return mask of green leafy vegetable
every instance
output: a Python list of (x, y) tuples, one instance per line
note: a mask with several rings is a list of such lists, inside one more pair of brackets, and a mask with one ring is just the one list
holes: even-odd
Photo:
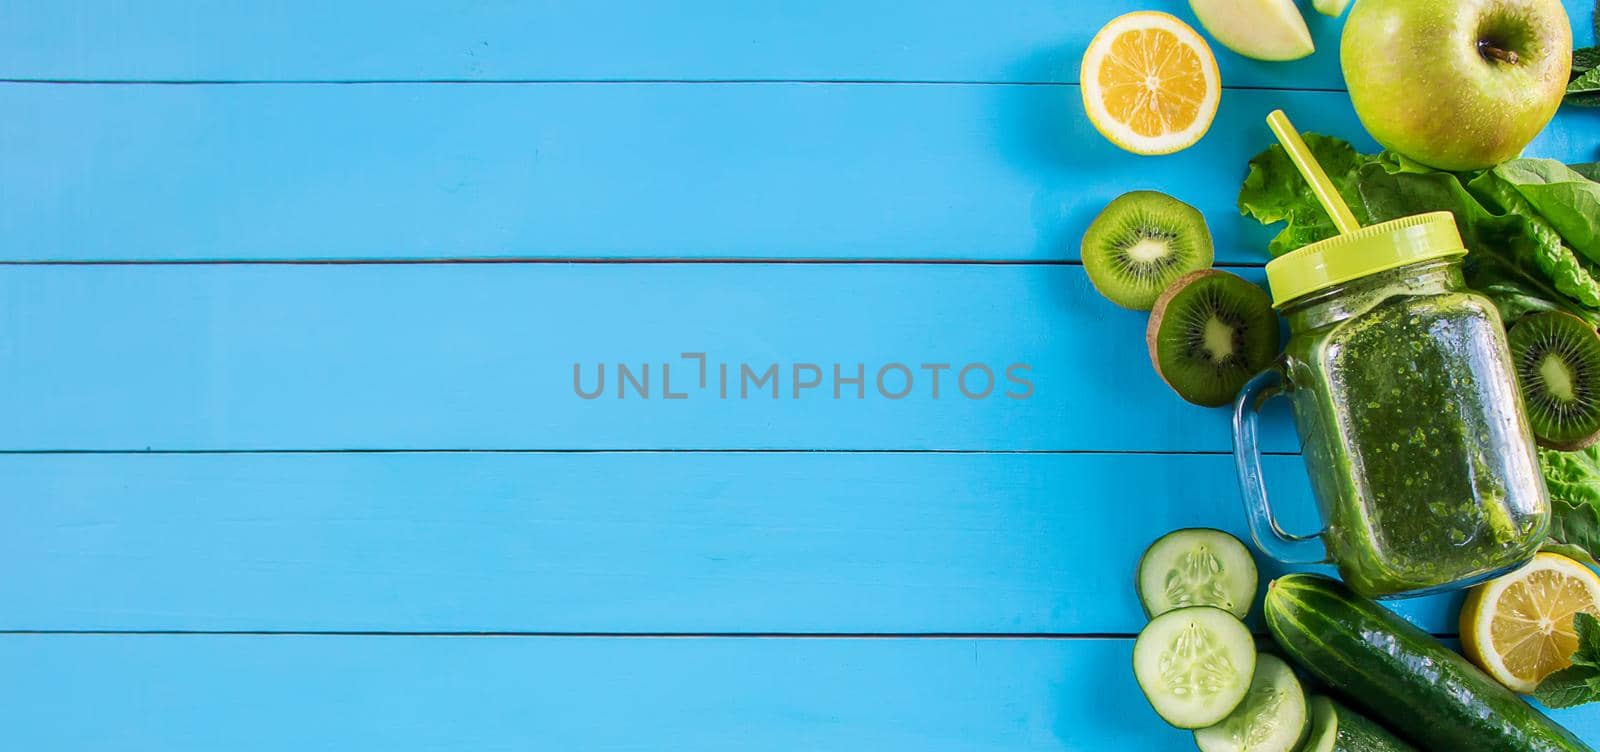
[(1497, 211), (1480, 214), (1465, 206), (1466, 211), (1456, 210), (1458, 223), (1469, 248), (1479, 252), (1477, 260), (1490, 265), (1469, 271), (1480, 284), (1506, 278), (1535, 285), (1548, 279), (1555, 290), (1586, 309), (1600, 308), (1600, 281), (1595, 270), (1564, 243), (1560, 234), (1546, 217), (1518, 191), (1516, 185), (1490, 171), (1473, 178), (1468, 185), (1472, 195), (1482, 200), (1478, 207), (1491, 206)]
[(1600, 184), (1557, 161), (1546, 159), (1515, 159), (1494, 167), (1491, 171), (1494, 178), (1508, 185), (1527, 201), (1533, 211), (1555, 228), (1567, 245), (1592, 262), (1600, 262)]
[(1564, 554), (1587, 563), (1600, 558), (1600, 445), (1576, 452), (1560, 452), (1552, 450), (1539, 450), (1541, 469), (1551, 498), (1552, 518), (1549, 537), (1557, 546), (1574, 547), (1585, 554), (1578, 557), (1571, 548), (1555, 549)]
[[(1600, 45), (1574, 50), (1571, 71), (1571, 80), (1564, 103), (1581, 106), (1600, 106), (1600, 92), (1595, 89), (1600, 86), (1600, 74), (1595, 73), (1600, 67)], [(1593, 16), (1594, 34), (1600, 38), (1600, 2), (1596, 2)]]
[[(1273, 257), (1336, 234), (1336, 228), (1282, 147), (1273, 145), (1250, 161), (1247, 175), (1239, 197), (1240, 211), (1264, 224), (1286, 222), (1286, 228), (1270, 241), (1268, 249)], [(1307, 132), (1303, 138), (1313, 155), (1332, 179), (1359, 219), (1366, 223), (1370, 218), (1362, 216), (1363, 205), (1351, 189), (1355, 171), (1375, 158), (1360, 153), (1349, 143), (1338, 138)]]
[(1574, 50), (1573, 58), (1571, 78), (1575, 79), (1595, 68), (1600, 67), (1600, 46), (1593, 46)]
[(1600, 106), (1600, 68), (1591, 68), (1570, 82), (1563, 101), (1567, 104), (1590, 107)]
[(1578, 648), (1572, 657), (1573, 665), (1543, 679), (1533, 696), (1549, 708), (1566, 708), (1600, 700), (1600, 620), (1587, 613), (1580, 612), (1574, 615), (1574, 624), (1578, 639)]
[[(1600, 186), (1598, 165), (1568, 166), (1546, 159), (1515, 159), (1487, 170), (1462, 173), (1437, 171), (1390, 152), (1367, 156), (1338, 138), (1308, 133), (1304, 139), (1361, 222), (1374, 223), (1432, 211), (1452, 211), (1469, 252), (1465, 265), (1468, 284), (1494, 301), (1506, 323), (1534, 311), (1564, 310), (1600, 327)], [(1335, 235), (1335, 228), (1281, 147), (1273, 146), (1252, 159), (1238, 201), (1242, 213), (1268, 225), (1283, 221), (1284, 227), (1268, 246), (1274, 256)], [(1548, 547), (1593, 565), (1600, 557), (1600, 450), (1599, 446), (1579, 452), (1541, 451), (1541, 466), (1552, 497), (1552, 525)]]
[(1576, 505), (1600, 509), (1600, 445), (1573, 452), (1561, 452), (1553, 450), (1540, 450), (1540, 461), (1550, 495), (1553, 499)]
[[(1338, 138), (1307, 133), (1307, 142), (1358, 219), (1368, 224), (1431, 211), (1452, 211), (1470, 253), (1466, 265), (1469, 284), (1492, 298), (1510, 320), (1531, 310), (1565, 310), (1600, 325), (1600, 271), (1589, 258), (1600, 260), (1600, 186), (1574, 169), (1549, 160), (1516, 159), (1486, 171), (1455, 173), (1437, 171), (1390, 152), (1366, 156)], [(1266, 224), (1285, 222), (1283, 229), (1268, 245), (1273, 256), (1334, 235), (1333, 225), (1280, 147), (1273, 146), (1252, 159), (1238, 202), (1242, 213)], [(1575, 246), (1592, 255), (1580, 256)]]

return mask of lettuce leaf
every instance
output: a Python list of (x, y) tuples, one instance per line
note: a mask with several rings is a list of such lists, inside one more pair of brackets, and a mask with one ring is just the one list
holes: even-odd
[(1593, 564), (1600, 555), (1600, 445), (1576, 452), (1561, 452), (1543, 449), (1539, 452), (1542, 472), (1551, 498), (1552, 518), (1549, 537), (1557, 546), (1576, 547), (1577, 551), (1548, 546), (1573, 558)]
[[(1274, 257), (1311, 243), (1331, 237), (1337, 232), (1331, 219), (1318, 203), (1308, 184), (1301, 177), (1284, 149), (1275, 144), (1251, 160), (1238, 200), (1241, 212), (1267, 225), (1285, 221), (1286, 227), (1269, 242), (1268, 252)], [(1370, 221), (1354, 192), (1354, 172), (1375, 158), (1358, 152), (1350, 143), (1337, 138), (1315, 133), (1304, 133), (1303, 138), (1313, 155), (1337, 186), (1352, 210), (1364, 224)]]
[[(1307, 142), (1352, 210), (1365, 225), (1431, 211), (1452, 211), (1469, 252), (1465, 267), (1470, 285), (1492, 298), (1509, 320), (1531, 310), (1562, 309), (1600, 325), (1600, 269), (1589, 259), (1600, 259), (1600, 213), (1600, 185), (1571, 169), (1548, 160), (1515, 160), (1488, 171), (1454, 173), (1435, 170), (1390, 152), (1365, 156), (1340, 139), (1307, 133)], [(1238, 202), (1241, 213), (1269, 225), (1284, 221), (1284, 229), (1268, 244), (1273, 257), (1336, 233), (1334, 227), (1280, 146), (1273, 146), (1252, 159)]]

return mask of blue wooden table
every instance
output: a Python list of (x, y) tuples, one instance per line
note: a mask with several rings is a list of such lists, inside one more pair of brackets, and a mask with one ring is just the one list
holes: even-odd
[[(1111, 16), (1145, 6), (1192, 17), (1179, 0), (811, 0), (555, 0), (540, 2), (14, 3), (0, 5), (0, 640), (0, 750), (1185, 750), (1192, 743), (1149, 711), (1127, 668), (1141, 617), (1129, 580), (1142, 545), (1179, 525), (1242, 529), (1224, 414), (1184, 405), (1159, 383), (1144, 355), (1143, 319), (1094, 295), (1076, 259), (1084, 224), (1113, 196), (1136, 187), (1165, 190), (1205, 210), (1222, 264), (1259, 279), (1265, 237), (1232, 207), (1246, 159), (1269, 142), (1262, 116), (1282, 106), (1302, 125), (1370, 145), (1341, 90), (1335, 20), (1309, 17), (1320, 52), (1294, 64), (1254, 63), (1217, 48), (1226, 91), (1211, 135), (1179, 156), (1140, 159), (1112, 148), (1084, 121), (1074, 80), (1086, 41)], [(1530, 151), (1577, 162), (1598, 156), (1600, 112), (1563, 111)], [(1274, 492), (1309, 518), (1308, 492), (1285, 415), (1268, 426)], [(1437, 633), (1452, 634), (1452, 598), (1407, 602), (1400, 610)], [(1590, 741), (1600, 741), (1600, 710), (1557, 714)]]

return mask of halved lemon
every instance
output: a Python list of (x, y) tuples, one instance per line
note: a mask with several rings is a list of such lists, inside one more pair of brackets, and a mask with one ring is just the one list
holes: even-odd
[(1221, 84), (1215, 57), (1206, 42), (1193, 28), (1168, 13), (1141, 11), (1118, 16), (1102, 28), (1087, 47), (1080, 73), (1082, 95), (1089, 120), (1102, 135), (1121, 148), (1142, 155), (1170, 154), (1198, 142), (1211, 125), (1220, 100)]
[(1565, 556), (1548, 552), (1538, 554), (1528, 565), (1471, 590), (1462, 609), (1460, 630), (1465, 653), (1471, 660), (1507, 687), (1522, 693), (1532, 693), (1547, 675), (1569, 666), (1578, 643), (1574, 628), (1574, 614), (1581, 611), (1600, 617), (1600, 577), (1584, 565)]

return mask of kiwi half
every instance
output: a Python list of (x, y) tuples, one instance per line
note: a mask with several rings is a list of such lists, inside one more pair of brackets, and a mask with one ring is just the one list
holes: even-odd
[(1514, 365), (1532, 429), (1539, 444), (1550, 448), (1567, 451), (1582, 449), (1600, 440), (1600, 333), (1584, 320), (1563, 312), (1539, 312), (1522, 317), (1510, 330), (1508, 337)]
[(1136, 310), (1150, 310), (1163, 290), (1183, 275), (1210, 267), (1214, 256), (1212, 240), (1203, 216), (1197, 209), (1168, 195), (1152, 191), (1134, 191), (1115, 198), (1091, 223), (1082, 241), (1081, 254), (1086, 272), (1096, 289), (1106, 298), (1120, 306)]
[(1269, 367), (1279, 350), (1279, 326), (1266, 291), (1256, 285), (1227, 271), (1205, 270), (1184, 275), (1164, 291), (1156, 301), (1147, 329), (1147, 343), (1156, 372), (1186, 401), (1205, 406), (1229, 405), (1249, 378)]

